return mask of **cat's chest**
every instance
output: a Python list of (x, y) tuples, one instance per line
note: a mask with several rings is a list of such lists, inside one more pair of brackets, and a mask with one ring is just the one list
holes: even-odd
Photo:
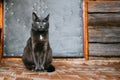
[(43, 35), (39, 35), (39, 39), (42, 40), (44, 39)]
[(46, 41), (47, 39), (47, 35), (45, 34), (33, 33), (33, 35), (32, 36), (34, 41)]

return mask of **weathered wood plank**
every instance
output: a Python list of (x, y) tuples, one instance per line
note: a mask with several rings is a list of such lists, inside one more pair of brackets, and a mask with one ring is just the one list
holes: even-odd
[(120, 56), (120, 44), (106, 44), (108, 45), (104, 44), (94, 44), (90, 43), (89, 46), (89, 50), (90, 54), (88, 55), (93, 56)]
[(2, 36), (3, 32), (2, 33), (3, 25), (3, 4), (2, 0), (0, 0), (0, 62), (2, 58), (3, 45), (2, 47), (3, 43), (3, 34)]
[(120, 12), (120, 1), (116, 1), (112, 0), (114, 1), (90, 1), (89, 0), (88, 5), (89, 9), (88, 7), (88, 12)]
[(120, 42), (120, 27), (116, 27), (112, 26), (114, 27), (109, 26), (111, 27), (107, 26), (89, 26), (89, 42), (109, 42), (107, 43), (112, 42)]
[(89, 20), (88, 18), (89, 24), (88, 23), (89, 32), (89, 55), (92, 56), (120, 56), (120, 1), (114, 1), (116, 0), (112, 1), (108, 0), (109, 1), (105, 0), (106, 1), (100, 0), (92, 0), (94, 1), (89, 1), (88, 5), (89, 9), (88, 7), (89, 16), (88, 14)]
[(2, 12), (2, 0), (0, 0), (0, 28), (2, 28), (2, 15), (3, 17)]
[(90, 1), (120, 1), (120, 0), (87, 0)]
[(94, 42), (107, 43), (119, 43), (120, 41), (120, 37), (106, 37), (108, 38), (104, 37), (89, 37), (89, 42)]
[(120, 28), (120, 14), (89, 14), (88, 17), (89, 17), (88, 21), (90, 26), (119, 26)]
[(120, 42), (120, 14), (89, 14), (89, 41), (92, 42)]

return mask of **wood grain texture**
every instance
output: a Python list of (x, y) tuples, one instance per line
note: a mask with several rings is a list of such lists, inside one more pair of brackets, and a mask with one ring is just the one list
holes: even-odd
[(3, 26), (3, 4), (2, 0), (0, 0), (0, 62), (2, 58), (3, 45), (3, 30), (2, 32)]
[(89, 41), (92, 42), (120, 42), (120, 14), (89, 14)]
[(120, 12), (120, 1), (89, 1), (88, 5), (89, 7), (88, 12)]
[(120, 44), (109, 44), (105, 45), (107, 44), (102, 44), (98, 43), (94, 44), (90, 43), (89, 45), (90, 47), (89, 48), (90, 54), (88, 55), (93, 56), (120, 56)]
[(98, 26), (100, 27), (96, 26), (98, 27), (94, 26), (95, 27), (91, 26), (92, 27), (91, 29), (89, 25), (89, 42), (102, 42), (111, 43), (109, 42), (114, 43), (120, 42), (120, 27), (108, 27), (110, 26), (106, 27), (106, 25), (103, 29), (103, 26)]
[(90, 1), (120, 1), (120, 0), (87, 0)]
[(88, 21), (90, 22), (88, 22), (89, 28), (88, 26), (89, 30), (89, 56), (120, 56), (120, 1), (114, 0), (115, 1), (111, 0), (113, 1), (107, 0), (109, 1), (105, 0), (104, 1), (102, 0), (91, 0), (93, 1), (89, 1), (88, 6), (89, 7), (88, 10), (89, 13), (88, 17), (89, 17)]
[(115, 26), (120, 27), (120, 14), (89, 14), (89, 25), (92, 26), (109, 26), (110, 27)]
[(0, 28), (2, 28), (2, 0), (0, 0)]
[(83, 27), (84, 41), (84, 57), (87, 61), (89, 58), (88, 54), (89, 56), (88, 47), (89, 49), (88, 40), (88, 0), (84, 0), (83, 5), (84, 10), (83, 8), (84, 12), (83, 10), (83, 20), (84, 22)]

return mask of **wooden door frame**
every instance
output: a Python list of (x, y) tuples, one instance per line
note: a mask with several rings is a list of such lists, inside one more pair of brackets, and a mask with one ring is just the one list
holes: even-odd
[(3, 0), (0, 0), (0, 27), (1, 31), (0, 36), (0, 61), (3, 57), (3, 47), (4, 41), (3, 43), (4, 40), (4, 36), (3, 38), (4, 34), (4, 10), (3, 12), (4, 9)]
[(89, 43), (88, 37), (89, 39), (88, 30), (88, 1), (90, 0), (83, 0), (83, 38), (84, 52), (84, 56), (85, 60), (88, 60), (89, 58), (89, 46), (88, 41)]
[[(89, 58), (89, 53), (88, 55), (89, 52), (88, 47), (89, 49), (88, 42), (88, 0), (83, 0), (83, 44), (84, 48), (83, 46), (84, 50), (84, 56), (85, 60), (88, 60)], [(4, 2), (3, 1), (5, 0), (0, 0), (0, 29), (2, 30), (1, 37), (1, 43), (0, 47), (1, 45), (1, 49), (0, 52), (1, 50), (0, 55), (0, 59), (4, 58), (3, 57), (3, 53), (4, 41)]]

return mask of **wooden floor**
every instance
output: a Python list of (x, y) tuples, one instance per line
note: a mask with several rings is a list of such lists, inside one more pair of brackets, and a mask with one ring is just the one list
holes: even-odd
[(25, 69), (25, 68), (21, 60), (22, 59), (3, 59), (0, 66), (0, 80), (120, 80), (120, 60), (91, 60), (87, 61), (80, 59), (74, 59), (70, 60), (62, 59), (57, 59), (53, 60), (53, 64), (56, 68), (56, 71), (51, 73), (45, 72), (33, 72)]

